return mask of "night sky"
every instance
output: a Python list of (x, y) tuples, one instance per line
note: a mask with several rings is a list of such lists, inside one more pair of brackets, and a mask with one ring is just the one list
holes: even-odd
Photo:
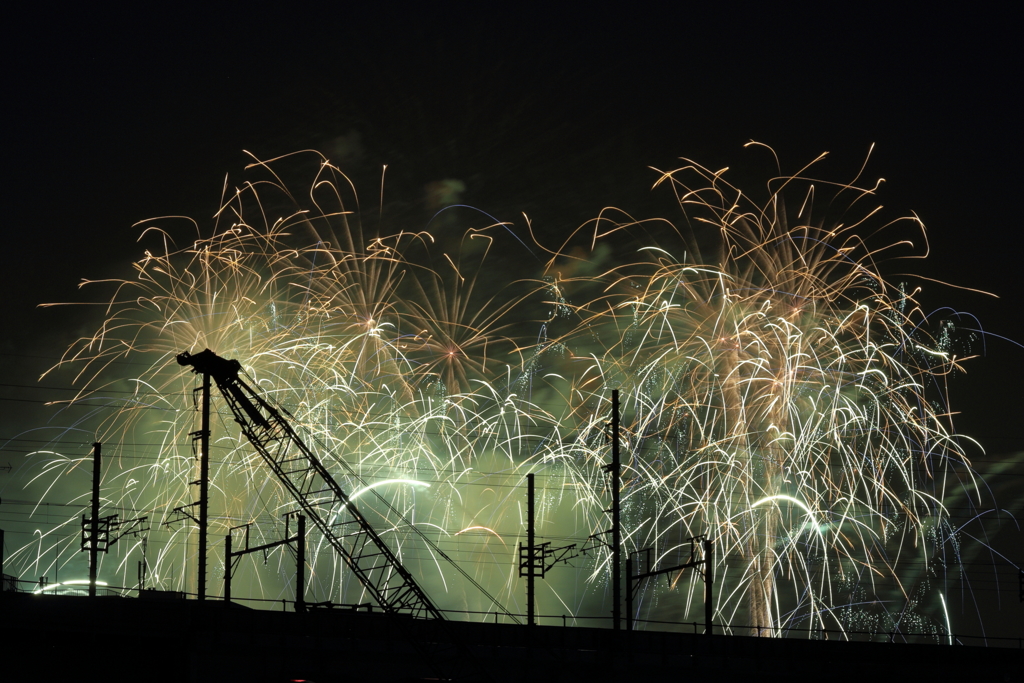
[[(971, 362), (950, 388), (960, 430), (980, 441), (988, 453), (977, 458), (982, 473), (994, 462), (1024, 458), (1020, 423), (1024, 360), (1020, 256), (1022, 165), (1020, 12), (929, 9), (926, 14), (862, 7), (744, 13), (740, 4), (712, 13), (676, 3), (663, 9), (630, 4), (597, 14), (541, 6), (534, 11), (431, 4), (417, 11), (347, 9), (329, 15), (239, 6), (233, 11), (115, 13), (100, 11), (17, 13), (7, 20), (5, 99), (6, 197), (1, 273), (3, 298), (0, 443), (45, 418), (47, 390), (28, 388), (70, 342), (95, 325), (96, 312), (84, 308), (38, 309), (39, 303), (90, 299), (75, 288), (80, 279), (127, 275), (127, 264), (139, 254), (134, 223), (157, 215), (189, 215), (202, 221), (216, 210), (225, 174), (240, 178), (248, 150), (263, 159), (308, 147), (341, 157), (359, 141), (349, 171), (370, 204), (377, 199), (382, 165), (388, 164), (384, 201), (417, 202), (424, 184), (455, 177), (467, 185), (464, 201), (506, 221), (528, 214), (539, 233), (555, 240), (610, 205), (646, 212), (656, 174), (647, 167), (672, 168), (684, 156), (712, 168), (765, 168), (743, 144), (751, 139), (771, 145), (790, 171), (829, 151), (818, 173), (833, 179), (850, 179), (875, 144), (865, 177), (886, 179), (878, 199), (894, 216), (915, 212), (927, 225), (932, 254), (926, 261), (894, 264), (884, 270), (894, 275), (907, 270), (995, 294), (996, 298), (934, 284), (920, 297), (927, 306), (947, 306), (976, 315), (986, 330), (985, 357)], [(1020, 518), (1024, 483), (1020, 465), (990, 482)], [(1003, 633), (1021, 635), (1015, 581), (1004, 593)], [(1024, 562), (1019, 535), (1001, 537), (999, 549), (1018, 565)], [(0, 496), (18, 497), (11, 474), (0, 472)], [(10, 445), (0, 457), (0, 465), (16, 464), (24, 448)]]

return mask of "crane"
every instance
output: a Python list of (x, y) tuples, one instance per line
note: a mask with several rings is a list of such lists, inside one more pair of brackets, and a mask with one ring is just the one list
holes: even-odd
[(225, 359), (207, 349), (198, 353), (183, 352), (176, 357), (180, 366), (192, 366), (194, 373), (208, 375), (213, 379), (246, 437), (329, 543), (342, 558), (366, 590), (386, 613), (406, 615), (421, 618), (444, 620), (443, 614), (432, 602), (392, 550), (386, 545), (318, 458), (298, 435), (285, 415), (292, 417), (286, 410), (271, 405), (240, 377), (241, 362)]

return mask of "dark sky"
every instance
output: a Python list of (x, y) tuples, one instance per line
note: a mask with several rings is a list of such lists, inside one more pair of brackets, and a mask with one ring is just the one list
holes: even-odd
[[(73, 299), (79, 278), (116, 274), (136, 253), (134, 222), (159, 214), (211, 215), (226, 173), (239, 177), (247, 149), (264, 158), (312, 146), (331, 154), (335, 139), (356, 131), (365, 152), (355, 176), (365, 194), (376, 193), (381, 166), (388, 164), (387, 193), (393, 197), (415, 197), (426, 182), (454, 176), (467, 182), (466, 202), (510, 220), (526, 210), (540, 231), (557, 236), (613, 204), (635, 209), (646, 201), (655, 176), (647, 167), (669, 168), (684, 155), (711, 167), (740, 167), (752, 157), (740, 147), (751, 139), (772, 145), (791, 169), (829, 150), (822, 174), (845, 180), (877, 144), (866, 176), (887, 178), (880, 201), (896, 213), (916, 212), (928, 226), (933, 256), (915, 270), (997, 294), (998, 300), (937, 287), (925, 299), (978, 314), (987, 330), (1022, 341), (1017, 238), (1021, 223), (1017, 199), (1022, 182), (1021, 106), (1015, 97), (1022, 72), (1016, 14), (852, 10), (696, 11), (677, 5), (672, 9), (622, 9), (616, 12), (461, 10), (439, 7), (429, 12), (348, 9), (330, 15), (276, 10), (133, 14), (86, 11), (18, 16), (9, 46), (6, 205), (2, 276), (6, 353), (39, 345), (40, 328), (69, 328), (66, 308), (59, 317), (33, 309), (38, 302)], [(990, 338), (989, 359), (963, 380), (972, 402), (997, 397), (1003, 404), (968, 418), (996, 450), (1021, 449), (1004, 420), (1016, 399), (1024, 357), (1018, 347)]]
[[(1022, 167), (1020, 14), (1001, 10), (873, 10), (860, 5), (792, 11), (777, 5), (747, 15), (738, 3), (718, 11), (693, 10), (686, 2), (654, 8), (628, 3), (612, 11), (509, 7), (480, 9), (432, 4), (413, 12), (348, 8), (331, 14), (243, 6), (210, 12), (23, 11), (6, 20), (5, 205), (1, 272), (3, 293), (2, 384), (22, 385), (34, 378), (90, 318), (85, 312), (34, 308), (41, 302), (75, 299), (80, 278), (124, 274), (125, 263), (137, 254), (135, 221), (162, 214), (211, 215), (225, 174), (240, 175), (247, 149), (263, 158), (312, 146), (330, 154), (338, 138), (357, 131), (365, 154), (353, 174), (373, 197), (382, 165), (388, 163), (388, 195), (413, 196), (429, 181), (451, 177), (467, 182), (466, 201), (504, 219), (528, 212), (541, 232), (556, 235), (586, 221), (605, 205), (644, 206), (655, 175), (646, 167), (668, 168), (685, 156), (711, 167), (740, 166), (751, 156), (741, 145), (752, 139), (772, 145), (791, 170), (825, 150), (832, 153), (821, 173), (845, 180), (862, 163), (872, 142), (877, 145), (866, 175), (888, 179), (879, 200), (896, 213), (916, 212), (928, 226), (933, 254), (919, 272), (997, 294), (999, 300), (936, 286), (924, 300), (976, 313), (988, 331), (1022, 341), (1020, 252)], [(994, 337), (987, 340), (987, 357), (954, 381), (953, 403), (965, 411), (961, 425), (998, 457), (1024, 451), (1019, 429), (1024, 350)], [(26, 406), (5, 401), (1, 438), (19, 430)], [(39, 396), (4, 387), (7, 397)]]

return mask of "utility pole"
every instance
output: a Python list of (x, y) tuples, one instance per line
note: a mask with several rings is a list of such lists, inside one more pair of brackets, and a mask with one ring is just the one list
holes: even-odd
[(527, 577), (527, 594), (528, 626), (536, 626), (535, 603), (535, 577), (544, 578), (547, 572), (559, 562), (567, 562), (578, 554), (574, 552), (575, 544), (558, 548), (550, 548), (550, 542), (537, 545), (535, 541), (535, 486), (533, 473), (527, 473), (528, 493), (527, 547), (519, 546), (519, 577)]
[(297, 518), (296, 559), (296, 597), (295, 608), (297, 612), (306, 612), (305, 595), (305, 552), (306, 516), (299, 514)]
[[(223, 593), (225, 605), (229, 605), (232, 599), (231, 590), (231, 582), (233, 566), (232, 560), (233, 556), (232, 549), (232, 537), (231, 530), (225, 535), (225, 566), (224, 589)], [(248, 538), (248, 525), (246, 525), (246, 535)]]
[[(620, 417), (619, 390), (615, 389), (612, 393), (612, 413), (610, 427), (610, 434), (606, 434), (606, 442), (610, 439), (612, 448), (612, 462), (602, 468), (610, 474), (610, 485), (612, 493), (612, 507), (605, 511), (612, 516), (612, 529), (591, 535), (580, 552), (584, 554), (594, 546), (601, 545), (609, 548), (611, 553), (611, 577), (613, 597), (612, 621), (614, 630), (621, 630), (621, 565), (621, 533), (620, 516), (621, 472), (619, 430), (620, 432)], [(609, 533), (611, 537), (610, 543), (598, 538)]]
[(536, 574), (532, 569), (532, 561), (535, 545), (535, 513), (534, 504), (535, 490), (534, 473), (527, 473), (528, 487), (528, 518), (527, 535), (529, 554), (531, 561), (531, 569), (527, 575), (527, 596), (528, 626), (532, 627), (536, 625), (535, 616), (535, 578)]
[(713, 625), (712, 621), (713, 607), (713, 572), (714, 562), (713, 547), (714, 547), (712, 539), (705, 537), (703, 542), (704, 556), (705, 607), (705, 617), (706, 635), (713, 635)]
[(211, 381), (209, 373), (203, 373), (200, 442), (200, 478), (198, 483), (200, 488), (199, 511), (198, 597), (200, 601), (205, 600), (206, 590), (208, 502), (210, 419), (210, 397)]
[(620, 410), (619, 399), (619, 390), (615, 388), (612, 392), (612, 462), (610, 466), (612, 491), (612, 561), (613, 583), (613, 609), (612, 614), (614, 630), (621, 630), (621, 538), (620, 515), (620, 480), (621, 474), (620, 461), (619, 414)]
[(98, 552), (109, 552), (109, 547), (114, 544), (123, 536), (129, 534), (135, 535), (149, 530), (146, 524), (148, 517), (120, 520), (118, 514), (100, 517), (101, 443), (97, 442), (93, 444), (93, 458), (94, 466), (92, 484), (91, 517), (82, 516), (80, 548), (81, 551), (89, 550), (89, 577), (88, 596), (94, 598), (97, 594), (98, 570)]
[(147, 548), (147, 544), (146, 537), (142, 537), (142, 553), (143, 559), (138, 562), (137, 567), (137, 577), (138, 585), (140, 590), (145, 590), (148, 571), (148, 563), (146, 554)]
[[(190, 504), (173, 509), (171, 518), (164, 522), (166, 526), (186, 519), (190, 519), (197, 524), (199, 532), (198, 564), (197, 573), (197, 599), (203, 601), (206, 597), (207, 549), (209, 486), (210, 403), (211, 399), (211, 377), (209, 372), (202, 372), (202, 383), (200, 405), (201, 418), (200, 430), (190, 433), (194, 444), (199, 442), (200, 475), (198, 480), (190, 483), (199, 486), (199, 500)], [(191, 507), (198, 507), (198, 517), (189, 512)]]
[(89, 580), (88, 593), (89, 597), (96, 597), (97, 591), (98, 558), (99, 512), (100, 502), (99, 498), (101, 467), (101, 443), (97, 442), (93, 444), (93, 467), (90, 533), (92, 541), (89, 548)]

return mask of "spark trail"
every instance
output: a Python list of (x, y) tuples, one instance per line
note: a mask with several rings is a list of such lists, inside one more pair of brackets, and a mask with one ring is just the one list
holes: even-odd
[[(919, 606), (935, 557), (960, 551), (946, 501), (958, 496), (979, 501), (982, 489), (950, 420), (944, 379), (962, 360), (905, 287), (888, 282), (881, 267), (894, 259), (919, 256), (926, 232), (915, 218), (883, 223), (871, 202), (877, 188), (810, 180), (809, 169), (771, 179), (758, 201), (695, 162), (657, 176), (658, 192), (674, 191), (685, 227), (663, 218), (638, 220), (609, 208), (550, 250), (537, 241), (525, 252), (514, 225), (481, 222), (435, 232), (363, 226), (354, 192), (342, 171), (320, 157), (308, 197), (293, 196), (276, 170), (293, 158), (251, 164), (253, 178), (225, 200), (211, 228), (184, 239), (172, 221), (146, 221), (141, 240), (150, 245), (124, 280), (85, 283), (91, 289), (110, 288), (106, 317), (95, 333), (72, 346), (54, 372), (74, 372), (80, 406), (112, 390), (130, 392), (113, 411), (95, 410), (78, 424), (109, 445), (149, 443), (134, 451), (125, 445), (104, 476), (104, 504), (165, 517), (192, 499), (198, 466), (191, 451), (193, 379), (176, 368), (175, 354), (207, 348), (241, 361), (252, 384), (287, 411), (350, 492), (369, 485), (402, 515), (396, 518), (380, 505), (377, 530), (443, 609), (489, 610), (400, 520), (408, 519), (501, 600), (521, 604), (514, 549), (523, 534), (523, 479), (528, 471), (543, 476), (539, 526), (547, 537), (582, 539), (608, 526), (605, 431), (611, 388), (622, 394), (624, 536), (628, 552), (653, 547), (659, 564), (671, 563), (694, 535), (716, 539), (716, 622), (773, 636), (789, 628), (892, 629), (897, 614), (923, 614), (915, 624), (938, 625), (942, 614)], [(213, 509), (221, 511), (210, 538), (249, 521), (270, 541), (280, 532), (280, 518), (295, 506), (228, 420), (214, 421)], [(609, 555), (602, 551), (545, 583), (540, 612), (607, 615)], [(181, 524), (153, 533), (153, 574), (163, 587), (187, 590), (194, 584), (195, 529)], [(361, 589), (327, 548), (312, 539), (310, 600), (361, 603)], [(640, 618), (689, 621), (700, 612), (698, 581), (646, 588), (638, 600)], [(245, 568), (252, 593), (271, 599), (290, 597), (290, 562), (277, 552), (269, 568)], [(38, 488), (79, 466), (78, 457), (30, 457)], [(36, 569), (58, 541), (38, 538), (11, 559)], [(128, 544), (103, 569), (131, 586), (126, 567), (136, 547)], [(503, 279), (510, 263), (533, 264), (535, 252), (549, 255), (547, 265)], [(74, 543), (57, 547), (64, 564), (74, 561)]]

